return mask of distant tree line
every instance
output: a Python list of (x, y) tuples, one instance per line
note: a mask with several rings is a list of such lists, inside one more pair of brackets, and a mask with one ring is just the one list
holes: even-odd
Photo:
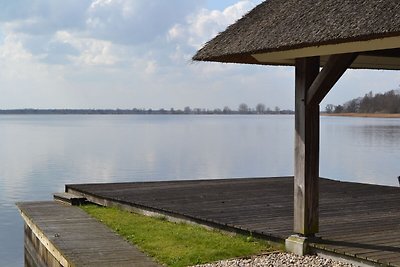
[(326, 113), (386, 113), (393, 114), (400, 113), (400, 90), (391, 90), (384, 93), (378, 93), (374, 95), (372, 91), (367, 94), (363, 97), (356, 98), (346, 102), (342, 105), (336, 105), (328, 104), (325, 109)]
[(281, 110), (278, 106), (273, 109), (270, 108), (261, 103), (257, 104), (254, 108), (249, 107), (246, 103), (241, 103), (236, 110), (232, 109), (227, 106), (226, 106), (222, 109), (217, 108), (212, 110), (206, 109), (202, 109), (196, 108), (192, 109), (189, 107), (185, 107), (183, 111), (184, 114), (294, 114), (294, 110)]
[(255, 108), (250, 108), (247, 104), (243, 103), (238, 106), (237, 110), (231, 109), (227, 106), (221, 109), (217, 108), (215, 109), (193, 108), (188, 106), (183, 109), (184, 110), (171, 108), (169, 109), (159, 109), (155, 110), (151, 109), (140, 109), (136, 108), (130, 109), (14, 109), (0, 110), (0, 114), (36, 114), (47, 115), (56, 114), (60, 115), (65, 114), (89, 115), (102, 114), (118, 115), (131, 114), (159, 114), (163, 115), (174, 114), (194, 114), (198, 115), (207, 114), (211, 115), (238, 114), (294, 114), (294, 111), (290, 110), (281, 110), (278, 106), (273, 109), (268, 108), (262, 103), (257, 104)]

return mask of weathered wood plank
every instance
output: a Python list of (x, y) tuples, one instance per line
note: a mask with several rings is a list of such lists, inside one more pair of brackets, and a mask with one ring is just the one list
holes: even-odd
[[(54, 201), (46, 202), (29, 202), (17, 204), (25, 221), (25, 229), (26, 235), (25, 240), (28, 264), (39, 262), (43, 262), (48, 263), (52, 266), (56, 266), (56, 262), (60, 266), (132, 266), (155, 267), (159, 265), (124, 240), (105, 226), (94, 219), (78, 208), (61, 204)], [(37, 256), (35, 261), (34, 253)]]
[[(245, 229), (249, 232), (275, 237), (282, 241), (292, 233), (293, 207), (293, 177), (284, 178), (232, 179), (233, 180), (183, 181), (148, 183), (101, 184), (93, 185), (69, 185), (66, 189), (81, 190), (87, 192), (100, 198), (105, 197), (133, 205), (139, 202), (142, 208), (147, 206), (153, 209), (170, 211), (169, 215), (178, 214), (188, 216), (239, 229)], [(392, 187), (335, 181), (326, 179), (320, 179), (320, 231), (318, 236), (322, 237), (322, 242), (313, 245), (328, 250), (347, 255), (364, 254), (361, 258), (379, 261), (386, 263), (396, 262), (396, 257), (400, 254), (397, 240), (400, 240), (400, 188)], [(399, 262), (394, 265), (400, 266)], [(327, 243), (323, 241), (332, 241)]]
[(312, 235), (318, 232), (319, 228), (319, 137), (319, 105), (307, 105), (306, 100), (309, 88), (319, 73), (320, 62), (317, 56), (312, 58), (304, 58), (296, 59), (296, 67), (295, 74), (296, 78), (295, 91), (295, 158), (294, 181), (294, 232), (305, 235)]
[(53, 194), (53, 198), (54, 200), (62, 202), (62, 203), (71, 205), (76, 206), (84, 204), (86, 200), (85, 198), (71, 194), (64, 192), (58, 192)]

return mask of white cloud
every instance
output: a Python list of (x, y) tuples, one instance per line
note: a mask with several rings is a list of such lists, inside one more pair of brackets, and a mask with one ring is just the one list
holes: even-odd
[(255, 6), (252, 1), (244, 0), (226, 8), (222, 11), (216, 10), (200, 9), (197, 13), (187, 16), (185, 23), (181, 24), (176, 24), (168, 30), (168, 40), (172, 41), (175, 40), (181, 41), (186, 40), (187, 44), (197, 49), (208, 40), (243, 16), (248, 11)]
[[(208, 108), (222, 107), (228, 105), (235, 109), (239, 103), (246, 102), (252, 106), (258, 102), (263, 102), (272, 108), (277, 105), (286, 108), (293, 108), (294, 75), (291, 68), (275, 68), (213, 63), (192, 63), (191, 58), (199, 47), (255, 6), (260, 0), (248, 0), (238, 1), (224, 9), (220, 8), (222, 1), (218, 3), (218, 10), (207, 9), (206, 0), (72, 0), (64, 1), (42, 0), (16, 0), (0, 2), (0, 95), (0, 104), (3, 108), (24, 107), (56, 107), (123, 108), (142, 107), (161, 108), (192, 106)], [(391, 89), (399, 83), (397, 73), (379, 74), (362, 72), (345, 76), (329, 96), (329, 102), (335, 104), (362, 91)], [(385, 81), (376, 84), (370, 80)], [(350, 94), (349, 87), (354, 88)]]
[[(44, 79), (49, 78), (48, 75), (47, 66), (39, 63), (40, 59), (40, 56), (34, 55), (24, 48), (20, 38), (17, 34), (12, 33), (8, 33), (4, 39), (3, 43), (0, 46), (0, 67), (2, 70), (0, 73), (0, 79), (3, 85), (1, 89), (4, 90), (8, 89), (12, 90), (16, 89), (16, 85), (27, 82), (31, 84)], [(15, 86), (10, 88), (4, 87), (7, 84), (14, 84)]]
[[(222, 10), (211, 10), (204, 8), (200, 9), (195, 12), (188, 15), (183, 23), (177, 23), (170, 27), (167, 33), (166, 39), (168, 43), (175, 48), (169, 50), (169, 56), (172, 61), (178, 64), (188, 64), (194, 54), (204, 43), (212, 38), (221, 31), (222, 31), (229, 25), (233, 23), (255, 6), (254, 1), (244, 0), (236, 3)], [(238, 68), (231, 65), (219, 64), (194, 63), (193, 66), (187, 66), (193, 75), (199, 75), (207, 80), (211, 80), (218, 77), (219, 80), (221, 76), (228, 77), (233, 70)]]
[(60, 31), (55, 34), (55, 40), (64, 43), (69, 44), (75, 48), (80, 52), (78, 56), (70, 56), (70, 59), (77, 64), (94, 65), (113, 65), (118, 62), (117, 56), (113, 54), (113, 44), (108, 41), (104, 41), (91, 38), (86, 38), (78, 37), (66, 31)]
[(119, 43), (133, 45), (138, 45), (148, 42), (153, 42), (158, 40), (164, 36), (166, 31), (174, 24), (183, 20), (185, 16), (199, 5), (199, 1), (193, 0), (171, 0), (167, 1), (153, 0), (142, 1), (128, 0), (97, 0), (93, 2), (88, 10), (88, 16), (86, 20), (87, 30), (88, 34), (95, 38), (99, 38)]
[(148, 61), (146, 65), (145, 72), (147, 74), (154, 74), (156, 72), (157, 68), (157, 63), (154, 61)]
[(0, 47), (0, 58), (3, 62), (4, 60), (9, 61), (13, 61), (30, 60), (33, 56), (23, 48), (23, 44), (18, 39), (16, 35), (14, 34), (10, 34), (5, 37), (1, 46)]
[[(25, 50), (45, 63), (64, 65), (72, 63), (76, 65), (90, 65), (94, 66), (105, 65), (111, 66), (119, 64), (128, 65), (136, 65), (144, 61), (149, 61), (142, 64), (141, 71), (147, 74), (154, 73), (155, 68), (171, 68), (170, 64), (183, 68), (199, 45), (237, 19), (254, 5), (249, 1), (241, 1), (221, 11), (202, 9), (197, 8), (205, 1), (192, 0), (183, 2), (176, 0), (167, 1), (153, 0), (144, 1), (124, 0), (106, 0), (80, 1), (76, 0), (66, 3), (60, 3), (56, 1), (39, 1), (25, 2), (21, 0), (24, 6), (20, 11), (14, 8), (18, 1), (14, 5), (8, 4), (8, 10), (15, 10), (16, 16), (2, 25), (10, 32), (13, 33), (19, 44)], [(27, 15), (18, 17), (17, 13)], [(32, 13), (26, 13), (29, 8)]]

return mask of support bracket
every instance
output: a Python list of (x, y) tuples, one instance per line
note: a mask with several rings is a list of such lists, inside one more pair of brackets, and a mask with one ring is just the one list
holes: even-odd
[(308, 90), (306, 100), (307, 105), (319, 105), (320, 103), (329, 92), (331, 89), (357, 57), (359, 53), (349, 53), (343, 54), (331, 55), (326, 63), (315, 79), (312, 84)]

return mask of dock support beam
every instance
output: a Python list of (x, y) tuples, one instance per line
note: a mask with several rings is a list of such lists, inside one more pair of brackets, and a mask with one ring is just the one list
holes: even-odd
[(294, 182), (294, 230), (295, 234), (286, 240), (286, 248), (290, 251), (302, 255), (307, 253), (307, 238), (312, 237), (319, 231), (319, 136), (320, 124), (319, 117), (320, 103), (352, 63), (357, 57), (358, 53), (350, 53), (346, 54), (331, 55), (325, 64), (323, 69), (320, 71), (320, 57), (297, 58), (295, 65), (295, 159)]
[(299, 255), (303, 255), (307, 253), (307, 237), (313, 236), (319, 231), (319, 104), (307, 104), (307, 95), (311, 86), (319, 73), (320, 63), (319, 57), (296, 59), (295, 72), (295, 157), (294, 184), (294, 231), (296, 234), (286, 239), (286, 250)]
[(319, 57), (313, 57), (311, 58), (304, 58), (296, 59), (295, 106), (295, 150), (294, 193), (294, 232), (306, 236), (311, 236), (318, 232), (319, 228), (319, 215), (318, 211), (319, 201), (319, 104), (307, 104), (307, 94), (309, 89), (319, 73), (320, 64)]

